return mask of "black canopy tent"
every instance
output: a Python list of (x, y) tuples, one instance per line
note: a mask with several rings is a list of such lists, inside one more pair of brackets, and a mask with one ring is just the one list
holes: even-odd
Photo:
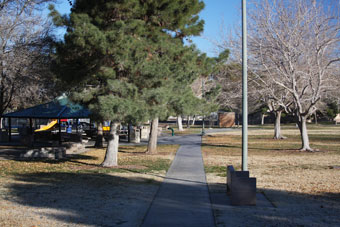
[(30, 125), (30, 132), (33, 133), (32, 119), (57, 119), (59, 124), (59, 142), (61, 142), (61, 128), (60, 119), (77, 119), (77, 123), (79, 119), (90, 118), (90, 111), (82, 106), (81, 105), (72, 103), (66, 96), (62, 96), (48, 103), (42, 104), (36, 106), (21, 110), (5, 114), (1, 117), (8, 118), (9, 125), (9, 142), (11, 142), (11, 118), (24, 118), (29, 119)]

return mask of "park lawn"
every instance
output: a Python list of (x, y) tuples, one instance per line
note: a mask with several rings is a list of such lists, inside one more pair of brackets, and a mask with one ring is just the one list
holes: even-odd
[(129, 171), (142, 173), (155, 172), (164, 174), (170, 166), (173, 158), (179, 146), (177, 145), (158, 145), (158, 154), (151, 155), (145, 154), (146, 146), (120, 146), (118, 156), (119, 167), (107, 168), (99, 166), (104, 159), (105, 155), (105, 149), (89, 149), (89, 151), (85, 153), (73, 156), (64, 160), (34, 160), (28, 161), (6, 160), (0, 160), (0, 177), (10, 177), (17, 174), (34, 173), (65, 172), (80, 173), (84, 172), (90, 173), (130, 172)]
[(91, 149), (87, 152), (68, 159), (57, 161), (40, 160), (28, 161), (0, 160), (0, 226), (108, 226), (125, 224), (125, 226), (139, 226), (157, 191), (170, 165), (179, 146), (175, 145), (159, 145), (158, 154), (152, 155), (145, 154), (146, 146), (121, 146), (119, 151), (119, 167), (111, 168), (105, 168), (98, 166), (104, 160), (105, 149)]
[[(262, 129), (258, 126), (249, 128), (248, 168), (251, 175), (257, 178), (257, 186), (259, 190), (263, 189), (267, 189), (307, 195), (319, 195), (339, 199), (340, 189), (340, 126), (328, 125), (308, 125), (311, 147), (320, 150), (317, 152), (303, 152), (299, 151), (301, 144), (299, 132), (293, 125), (283, 126), (282, 133), (289, 138), (282, 140), (273, 140), (273, 130), (267, 125)], [(234, 130), (220, 134), (208, 135), (203, 138), (202, 148), (205, 167), (209, 184), (221, 185), (225, 183), (226, 165), (233, 165), (237, 170), (241, 170), (241, 130)]]

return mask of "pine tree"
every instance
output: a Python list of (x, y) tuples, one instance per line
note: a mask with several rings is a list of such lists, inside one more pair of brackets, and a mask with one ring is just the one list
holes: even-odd
[(197, 35), (202, 31), (203, 23), (197, 16), (198, 12), (204, 7), (203, 3), (197, 0), (184, 1), (164, 0), (151, 0), (147, 1), (137, 0), (100, 0), (96, 1), (84, 0), (77, 0), (73, 5), (70, 16), (60, 16), (52, 7), (50, 11), (56, 25), (67, 26), (67, 33), (64, 41), (57, 44), (55, 71), (70, 86), (72, 99), (86, 105), (95, 115), (97, 120), (104, 121), (111, 121), (107, 151), (103, 166), (117, 166), (118, 138), (117, 131), (121, 123), (137, 123), (149, 118), (158, 118), (163, 111), (170, 91), (169, 84), (173, 84), (174, 71), (172, 67), (188, 53), (190, 48), (184, 46), (182, 39), (190, 35)]
[(148, 146), (148, 153), (155, 153), (157, 148), (157, 142), (158, 122), (159, 118), (164, 118), (168, 116), (171, 111), (168, 104), (173, 100), (174, 96), (180, 96), (188, 86), (199, 74), (200, 69), (198, 64), (200, 55), (194, 46), (188, 46), (184, 45), (184, 40), (191, 36), (198, 35), (203, 31), (204, 22), (198, 18), (198, 14), (204, 7), (204, 3), (197, 0), (181, 1), (163, 0), (161, 1), (146, 1), (149, 3), (147, 12), (158, 12), (154, 14), (162, 15), (156, 19), (161, 19), (156, 23), (161, 26), (158, 34), (152, 29), (152, 37), (162, 37), (162, 45), (159, 46), (156, 56), (160, 55), (164, 60), (162, 65), (158, 64), (152, 81), (158, 86), (150, 86), (145, 90), (144, 97), (146, 101), (149, 115), (152, 120), (151, 128)]
[[(176, 84), (173, 88), (173, 92), (174, 96), (172, 96), (169, 102), (169, 108), (171, 109), (171, 113), (177, 115), (179, 120), (181, 115), (202, 114), (206, 114), (206, 112), (211, 111), (208, 113), (214, 112), (216, 105), (212, 103), (214, 103), (215, 99), (216, 98), (212, 96), (217, 94), (219, 90), (218, 86), (209, 86), (207, 91), (204, 91), (204, 94), (201, 95), (201, 100), (193, 94), (192, 89), (190, 85), (199, 77), (203, 80), (204, 78), (209, 77), (213, 73), (216, 62), (214, 58), (210, 58), (204, 54), (200, 55), (196, 55), (199, 56), (193, 61), (178, 65), (178, 67), (183, 67), (182, 70), (176, 73), (180, 75), (183, 74), (183, 77), (179, 76)], [(189, 80), (183, 81), (184, 75), (190, 75), (191, 72), (191, 76)]]

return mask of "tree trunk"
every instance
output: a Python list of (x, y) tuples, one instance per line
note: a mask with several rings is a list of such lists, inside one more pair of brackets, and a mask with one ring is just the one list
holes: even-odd
[(317, 115), (316, 110), (314, 114), (315, 124), (318, 124), (317, 117)]
[(182, 123), (182, 117), (180, 115), (177, 117), (177, 122), (179, 132), (180, 131), (184, 131)]
[(190, 116), (188, 114), (187, 119), (187, 128), (190, 128)]
[(156, 119), (155, 117), (152, 121), (150, 129), (150, 134), (148, 144), (147, 153), (152, 154), (157, 153), (157, 146), (158, 128), (158, 120), (159, 122), (158, 116)]
[(265, 114), (261, 113), (261, 125), (264, 125)]
[(195, 125), (196, 115), (194, 115), (193, 118), (192, 124), (190, 125), (194, 126)]
[(238, 112), (237, 114), (237, 128), (239, 128), (240, 124), (240, 117)]
[(97, 135), (95, 145), (96, 148), (102, 148), (103, 146), (103, 138), (104, 140), (103, 133), (103, 124), (101, 123), (97, 123), (98, 127), (97, 128)]
[(280, 124), (282, 111), (278, 111), (274, 112), (275, 117), (274, 130), (274, 139), (284, 139), (287, 137), (282, 136), (281, 133), (281, 126)]
[(213, 120), (211, 115), (209, 118), (209, 129), (212, 129), (213, 124)]
[(118, 156), (119, 138), (118, 131), (119, 123), (115, 122), (111, 122), (110, 125), (110, 129), (108, 137), (108, 143), (105, 158), (102, 164), (101, 165), (105, 167), (113, 167), (118, 165)]
[(307, 122), (306, 124), (307, 117), (305, 116), (299, 116), (298, 121), (298, 125), (300, 132), (301, 137), (302, 145), (301, 151), (312, 151), (314, 150), (310, 148), (308, 132), (307, 134)]

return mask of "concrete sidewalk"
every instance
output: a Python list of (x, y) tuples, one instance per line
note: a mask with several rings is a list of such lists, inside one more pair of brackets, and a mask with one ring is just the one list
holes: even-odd
[(177, 152), (174, 160), (167, 174), (165, 179), (160, 188), (146, 216), (142, 225), (143, 227), (154, 226), (196, 226), (202, 226), (206, 227), (215, 226), (208, 188), (206, 181), (201, 151), (201, 136), (197, 135), (192, 135), (188, 136), (185, 136), (185, 143), (183, 143)]

